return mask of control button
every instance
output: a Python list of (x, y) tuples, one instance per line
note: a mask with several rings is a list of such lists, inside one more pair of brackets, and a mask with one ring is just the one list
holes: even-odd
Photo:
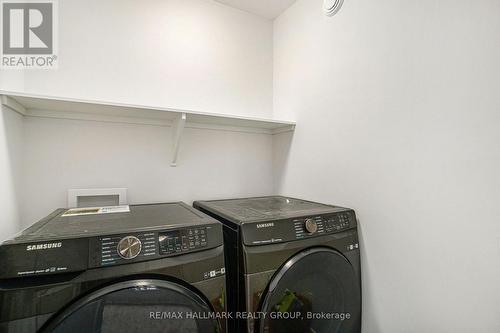
[(306, 219), (305, 224), (305, 228), (306, 230), (309, 234), (313, 234), (318, 230), (318, 226), (316, 222), (312, 219)]
[(142, 246), (141, 242), (137, 237), (133, 236), (126, 236), (120, 240), (117, 246), (117, 251), (120, 256), (121, 257), (128, 260), (136, 257), (140, 254)]

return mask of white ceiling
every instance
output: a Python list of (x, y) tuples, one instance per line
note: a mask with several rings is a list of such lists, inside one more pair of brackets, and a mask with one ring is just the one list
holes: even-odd
[(214, 0), (226, 5), (243, 10), (250, 12), (269, 19), (273, 19), (280, 15), (284, 11), (293, 4), (297, 0)]

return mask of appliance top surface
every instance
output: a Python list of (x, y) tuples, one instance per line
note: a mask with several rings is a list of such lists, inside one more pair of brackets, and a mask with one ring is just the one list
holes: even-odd
[(347, 210), (345, 208), (281, 196), (270, 196), (268, 197), (260, 197), (240, 199), (205, 201), (198, 201), (197, 205), (238, 224), (249, 222), (255, 222), (275, 220), (304, 216), (330, 213)]
[(176, 203), (171, 203), (140, 205), (130, 205), (130, 212), (93, 215), (71, 216), (62, 216), (68, 209), (58, 209), (46, 218), (36, 223), (13, 238), (5, 243), (20, 243), (26, 241), (30, 241), (57, 238), (74, 238), (100, 235), (117, 234), (128, 232), (143, 231), (158, 229), (168, 229), (178, 227), (219, 223), (208, 216), (181, 202)]

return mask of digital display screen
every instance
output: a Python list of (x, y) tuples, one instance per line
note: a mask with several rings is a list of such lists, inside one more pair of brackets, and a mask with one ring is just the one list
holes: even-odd
[(171, 241), (177, 239), (179, 239), (181, 235), (180, 231), (173, 231), (169, 232), (159, 233), (159, 239), (160, 243), (170, 242)]
[(164, 255), (171, 254), (193, 250), (207, 246), (207, 241), (206, 228), (197, 228), (195, 229), (186, 229), (159, 233), (160, 254)]

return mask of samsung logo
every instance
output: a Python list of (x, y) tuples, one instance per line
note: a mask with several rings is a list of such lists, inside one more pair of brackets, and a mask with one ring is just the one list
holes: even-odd
[(26, 249), (27, 251), (42, 250), (62, 247), (62, 242), (58, 242), (56, 243), (48, 243), (32, 245), (28, 245)]
[(274, 227), (274, 223), (272, 222), (268, 222), (270, 223), (265, 223), (257, 224), (257, 229), (264, 228)]

